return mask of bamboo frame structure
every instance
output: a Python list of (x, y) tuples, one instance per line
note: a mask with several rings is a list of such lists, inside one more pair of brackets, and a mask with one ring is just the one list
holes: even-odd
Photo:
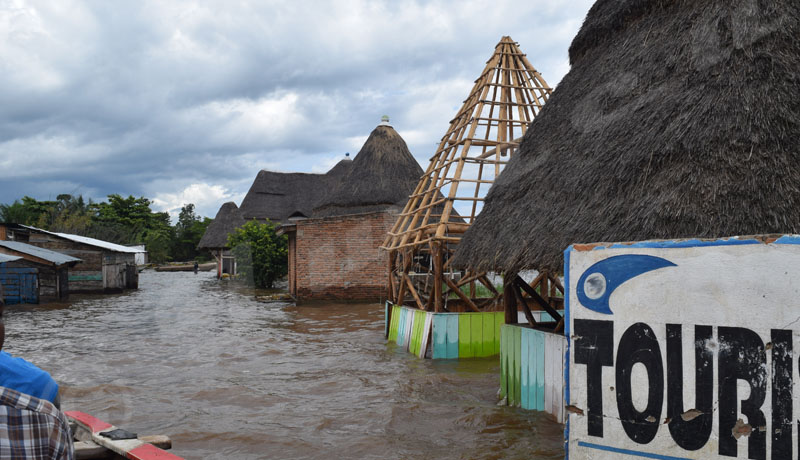
[(480, 212), (484, 196), (518, 146), (529, 125), (545, 104), (552, 90), (510, 37), (506, 36), (499, 42), (460, 110), (452, 120), (426, 170), (395, 224), (387, 236), (382, 247), (389, 252), (388, 299), (397, 304), (411, 303), (420, 309), (439, 312), (450, 311), (491, 311), (500, 307), (502, 296), (486, 273), (476, 273), (451, 266), (450, 257), (461, 238)]

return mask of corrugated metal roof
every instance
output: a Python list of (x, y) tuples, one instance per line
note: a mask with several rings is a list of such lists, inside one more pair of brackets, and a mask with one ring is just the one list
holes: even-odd
[(0, 253), (0, 263), (10, 262), (13, 261), (21, 259), (21, 257), (4, 254)]
[(105, 241), (93, 238), (71, 234), (52, 232), (29, 226), (23, 226), (29, 229), (49, 234), (73, 241), (93, 246), (107, 249), (112, 251), (126, 253), (139, 253), (143, 251), (136, 249)]
[(104, 248), (117, 252), (130, 253), (137, 253), (141, 252), (140, 250), (116, 244), (93, 238), (71, 234), (59, 233), (54, 233), (54, 234), (73, 241)]
[(0, 241), (0, 247), (4, 247), (10, 250), (29, 255), (48, 261), (56, 265), (60, 265), (72, 262), (80, 262), (80, 259), (54, 251), (15, 241)]

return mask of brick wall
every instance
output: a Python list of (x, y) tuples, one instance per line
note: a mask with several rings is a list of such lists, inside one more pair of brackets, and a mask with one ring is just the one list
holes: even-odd
[(297, 295), (300, 300), (362, 300), (379, 301), (386, 296), (387, 284), (388, 254), (379, 248), (397, 219), (397, 214), (388, 212), (369, 213), (320, 219), (310, 219), (297, 222), (296, 231), (295, 258), (296, 268), (290, 270), (296, 278)]

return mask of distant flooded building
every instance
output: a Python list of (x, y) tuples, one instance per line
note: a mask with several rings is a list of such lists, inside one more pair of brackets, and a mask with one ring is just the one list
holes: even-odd
[(385, 275), (388, 257), (379, 247), (408, 199), (423, 172), (402, 138), (389, 124), (388, 119), (374, 129), (347, 171), (328, 192), (322, 194), (310, 214), (297, 212), (282, 229), (289, 237), (289, 290), (300, 300), (379, 300), (386, 296), (387, 284)]
[(232, 202), (224, 203), (198, 244), (198, 248), (210, 251), (217, 261), (217, 275), (227, 274), (236, 275), (236, 261), (227, 244), (228, 235), (232, 233), (246, 222), (252, 220), (263, 223), (268, 221), (275, 225), (287, 223), (298, 218), (310, 217), (315, 204), (328, 195), (333, 187), (349, 169), (352, 162), (349, 158), (341, 161), (325, 174), (293, 173), (285, 173), (262, 170), (258, 174), (239, 208)]
[(245, 223), (240, 211), (234, 202), (228, 202), (223, 204), (214, 219), (207, 228), (197, 247), (200, 250), (209, 250), (217, 262), (217, 277), (219, 278), (224, 274), (228, 274), (232, 275), (236, 274), (236, 264), (235, 259), (230, 252), (230, 248), (228, 244), (228, 236)]
[(0, 241), (0, 261), (6, 261), (0, 265), (0, 281), (2, 285), (5, 302), (10, 304), (19, 303), (35, 303), (67, 300), (69, 293), (68, 269), (81, 262), (78, 258), (17, 241)]
[(69, 270), (68, 280), (70, 285), (69, 292), (120, 292), (125, 289), (138, 289), (138, 273), (134, 256), (140, 250), (88, 237), (48, 231), (29, 226), (14, 224), (0, 224), (0, 240), (21, 242), (58, 252), (80, 259), (82, 261)]

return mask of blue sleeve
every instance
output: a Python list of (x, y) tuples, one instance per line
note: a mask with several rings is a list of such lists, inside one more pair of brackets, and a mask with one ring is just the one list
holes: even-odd
[(46, 372), (40, 369), (34, 365), (21, 358), (15, 358), (5, 352), (0, 351), (0, 386), (10, 388), (23, 393), (53, 402), (58, 394), (58, 385), (52, 377)]

